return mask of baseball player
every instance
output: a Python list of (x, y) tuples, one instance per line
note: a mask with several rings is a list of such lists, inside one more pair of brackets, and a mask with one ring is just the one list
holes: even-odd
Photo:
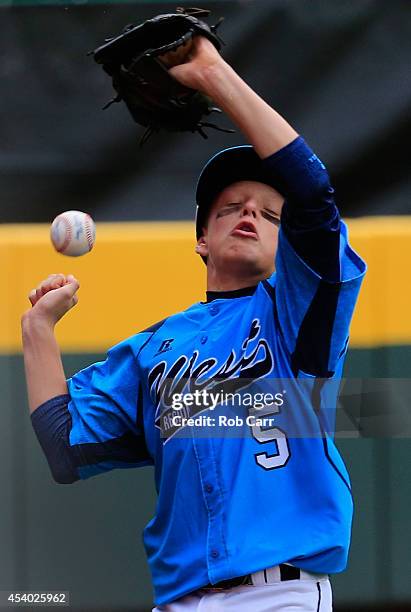
[[(164, 59), (173, 76), (183, 84), (205, 93), (226, 112), (250, 144), (221, 151), (203, 169), (197, 187), (197, 252), (207, 265), (207, 298), (110, 348), (105, 361), (95, 363), (66, 380), (53, 330), (60, 318), (77, 303), (78, 281), (70, 275), (53, 274), (29, 294), (32, 307), (22, 318), (24, 357), (32, 421), (56, 482), (68, 483), (116, 468), (154, 465), (158, 500), (156, 513), (144, 530), (144, 541), (154, 585), (156, 611), (176, 612), (207, 611), (259, 612), (286, 610), (324, 612), (333, 609), (329, 574), (342, 571), (346, 566), (352, 515), (350, 479), (330, 433), (334, 412), (323, 408), (322, 386), (314, 381), (339, 379), (347, 349), (349, 325), (366, 265), (348, 244), (346, 227), (339, 216), (325, 166), (293, 128), (249, 87), (221, 57), (209, 41), (198, 36), (188, 55), (173, 54)], [(312, 395), (286, 407), (280, 402), (271, 408), (271, 423), (266, 427), (252, 423), (249, 436), (197, 435), (199, 427), (190, 429), (188, 418), (219, 414), (218, 404), (213, 412), (204, 401), (186, 403), (177, 420), (175, 398), (211, 389), (216, 383), (248, 384), (250, 380), (261, 385), (270, 379), (314, 382)], [(299, 423), (289, 432), (282, 416), (287, 415), (307, 424), (316, 435), (299, 435)]]

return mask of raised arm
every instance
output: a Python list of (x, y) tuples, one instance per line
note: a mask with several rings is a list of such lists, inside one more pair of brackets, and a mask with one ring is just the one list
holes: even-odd
[(279, 323), (295, 376), (302, 372), (309, 375), (329, 377), (335, 373), (346, 349), (349, 324), (365, 267), (364, 263), (348, 246), (346, 227), (341, 221), (334, 199), (334, 193), (325, 166), (288, 122), (255, 93), (221, 57), (208, 40), (198, 37), (191, 48), (187, 45), (180, 53), (168, 54), (163, 58), (172, 75), (184, 84), (209, 96), (227, 114), (260, 156), (266, 170), (272, 178), (272, 183), (285, 199), (282, 211), (276, 262), (276, 275), (270, 279), (272, 295)]
[(333, 280), (340, 279), (339, 250), (339, 234), (340, 222), (327, 172), (323, 164), (289, 123), (246, 84), (243, 80), (221, 56), (206, 38), (196, 37), (190, 48), (189, 43), (184, 47), (161, 58), (173, 76), (185, 85), (201, 91), (212, 99), (234, 122), (262, 159), (268, 175), (272, 176), (272, 183), (285, 199), (281, 217), (282, 232), (286, 234), (296, 252), (314, 269), (321, 275)]
[(25, 370), (30, 412), (34, 411), (40, 405), (54, 397), (67, 394), (67, 385), (59, 348), (54, 333), (55, 325), (78, 301), (77, 291), (79, 287), (78, 281), (72, 275), (52, 274), (29, 293), (29, 299), (33, 307), (22, 315), (22, 338)]
[(152, 460), (146, 448), (143, 429), (142, 404), (136, 354), (149, 335), (140, 334), (113, 347), (109, 350), (105, 361), (97, 362), (82, 370), (66, 381), (58, 346), (54, 336), (54, 327), (64, 314), (77, 303), (78, 282), (73, 276), (52, 275), (29, 294), (33, 308), (22, 316), (24, 359), (32, 423), (55, 480), (60, 483), (68, 483), (116, 468), (128, 468), (151, 464)]
[(272, 108), (256, 93), (243, 80), (221, 56), (212, 44), (205, 37), (195, 37), (191, 48), (185, 48), (176, 53), (170, 53), (163, 57), (163, 61), (170, 69), (170, 74), (185, 85), (198, 90), (212, 98), (215, 103), (225, 112), (253, 146), (260, 157), (265, 158), (276, 152), (294, 140), (298, 135), (283, 117)]

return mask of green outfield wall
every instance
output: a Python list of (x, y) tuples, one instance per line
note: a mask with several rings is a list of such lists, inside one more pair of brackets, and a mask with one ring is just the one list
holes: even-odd
[[(67, 486), (54, 483), (30, 424), (24, 387), (22, 356), (15, 355), (0, 357), (0, 379), (2, 394), (1, 429), (1, 475), (2, 507), (0, 525), (0, 589), (69, 590), (74, 610), (149, 610), (152, 596), (149, 575), (141, 539), (141, 530), (154, 513), (155, 505), (152, 468), (117, 471)], [(336, 605), (349, 609), (361, 604), (371, 610), (374, 603), (411, 601), (410, 565), (411, 440), (390, 438), (371, 438), (339, 439), (338, 444), (351, 474), (356, 507), (349, 570), (333, 579)], [(387, 364), (391, 375), (403, 376), (411, 358), (411, 346), (377, 349), (351, 349), (347, 360), (346, 375), (387, 376)], [(103, 358), (102, 354), (83, 354), (64, 355), (67, 376), (94, 361)]]

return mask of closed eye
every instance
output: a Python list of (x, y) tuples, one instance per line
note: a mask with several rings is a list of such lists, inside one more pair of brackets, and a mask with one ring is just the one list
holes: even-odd
[(280, 217), (272, 212), (272, 211), (267, 210), (263, 210), (262, 209), (261, 214), (264, 218), (272, 223), (278, 227), (280, 224)]
[(239, 210), (243, 204), (239, 203), (229, 203), (218, 210), (216, 217), (218, 218), (235, 212)]

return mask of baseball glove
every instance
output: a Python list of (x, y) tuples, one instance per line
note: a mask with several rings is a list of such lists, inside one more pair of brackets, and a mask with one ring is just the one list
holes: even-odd
[(94, 58), (112, 78), (113, 87), (118, 94), (103, 108), (107, 108), (114, 102), (124, 101), (134, 120), (147, 128), (141, 140), (142, 145), (152, 133), (161, 130), (199, 132), (203, 137), (207, 138), (203, 128), (208, 127), (230, 132), (203, 120), (204, 116), (221, 111), (213, 106), (211, 100), (199, 92), (184, 86), (171, 76), (159, 56), (178, 49), (181, 45), (185, 45), (195, 36), (199, 35), (207, 37), (219, 51), (223, 43), (216, 31), (222, 20), (210, 27), (198, 17), (209, 16), (209, 10), (176, 8), (176, 13), (159, 15), (136, 26), (132, 24), (125, 27), (120, 35), (106, 40), (105, 44), (90, 52)]

